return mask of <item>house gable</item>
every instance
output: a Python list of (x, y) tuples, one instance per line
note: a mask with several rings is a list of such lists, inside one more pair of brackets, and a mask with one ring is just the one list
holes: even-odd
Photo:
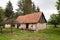
[(43, 13), (42, 14), (39, 21), (41, 23), (47, 23), (47, 22)]

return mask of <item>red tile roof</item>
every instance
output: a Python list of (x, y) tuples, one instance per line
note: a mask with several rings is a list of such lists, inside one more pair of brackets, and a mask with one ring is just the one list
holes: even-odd
[(37, 23), (39, 21), (42, 14), (42, 12), (38, 12), (36, 13), (28, 14), (23, 16), (19, 16), (16, 20), (16, 22), (21, 23)]

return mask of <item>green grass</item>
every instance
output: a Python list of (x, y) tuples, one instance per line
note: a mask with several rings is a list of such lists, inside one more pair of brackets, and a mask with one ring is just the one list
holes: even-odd
[(3, 33), (1, 34), (0, 35), (0, 40), (60, 40), (60, 28), (53, 28), (44, 30), (40, 30), (39, 32), (25, 31), (20, 32), (22, 31), (18, 29), (15, 29), (14, 27), (13, 32), (14, 33), (9, 32), (12, 30), (10, 29), (3, 29)]

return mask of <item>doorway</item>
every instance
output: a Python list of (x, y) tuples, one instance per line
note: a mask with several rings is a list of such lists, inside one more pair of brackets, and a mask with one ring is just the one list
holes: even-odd
[(30, 28), (29, 27), (29, 24), (26, 24), (26, 29)]

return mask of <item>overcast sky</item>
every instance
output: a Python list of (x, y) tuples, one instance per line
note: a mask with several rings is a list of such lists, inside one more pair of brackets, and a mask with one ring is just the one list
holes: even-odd
[[(53, 13), (57, 13), (56, 6), (56, 1), (58, 0), (31, 0), (36, 4), (34, 5), (39, 6), (40, 9), (44, 14), (47, 20), (49, 19), (51, 14)], [(0, 0), (0, 6), (4, 8), (4, 10), (9, 0)], [(11, 0), (11, 1), (13, 5), (13, 6), (15, 12), (18, 7), (17, 4), (18, 0)]]

